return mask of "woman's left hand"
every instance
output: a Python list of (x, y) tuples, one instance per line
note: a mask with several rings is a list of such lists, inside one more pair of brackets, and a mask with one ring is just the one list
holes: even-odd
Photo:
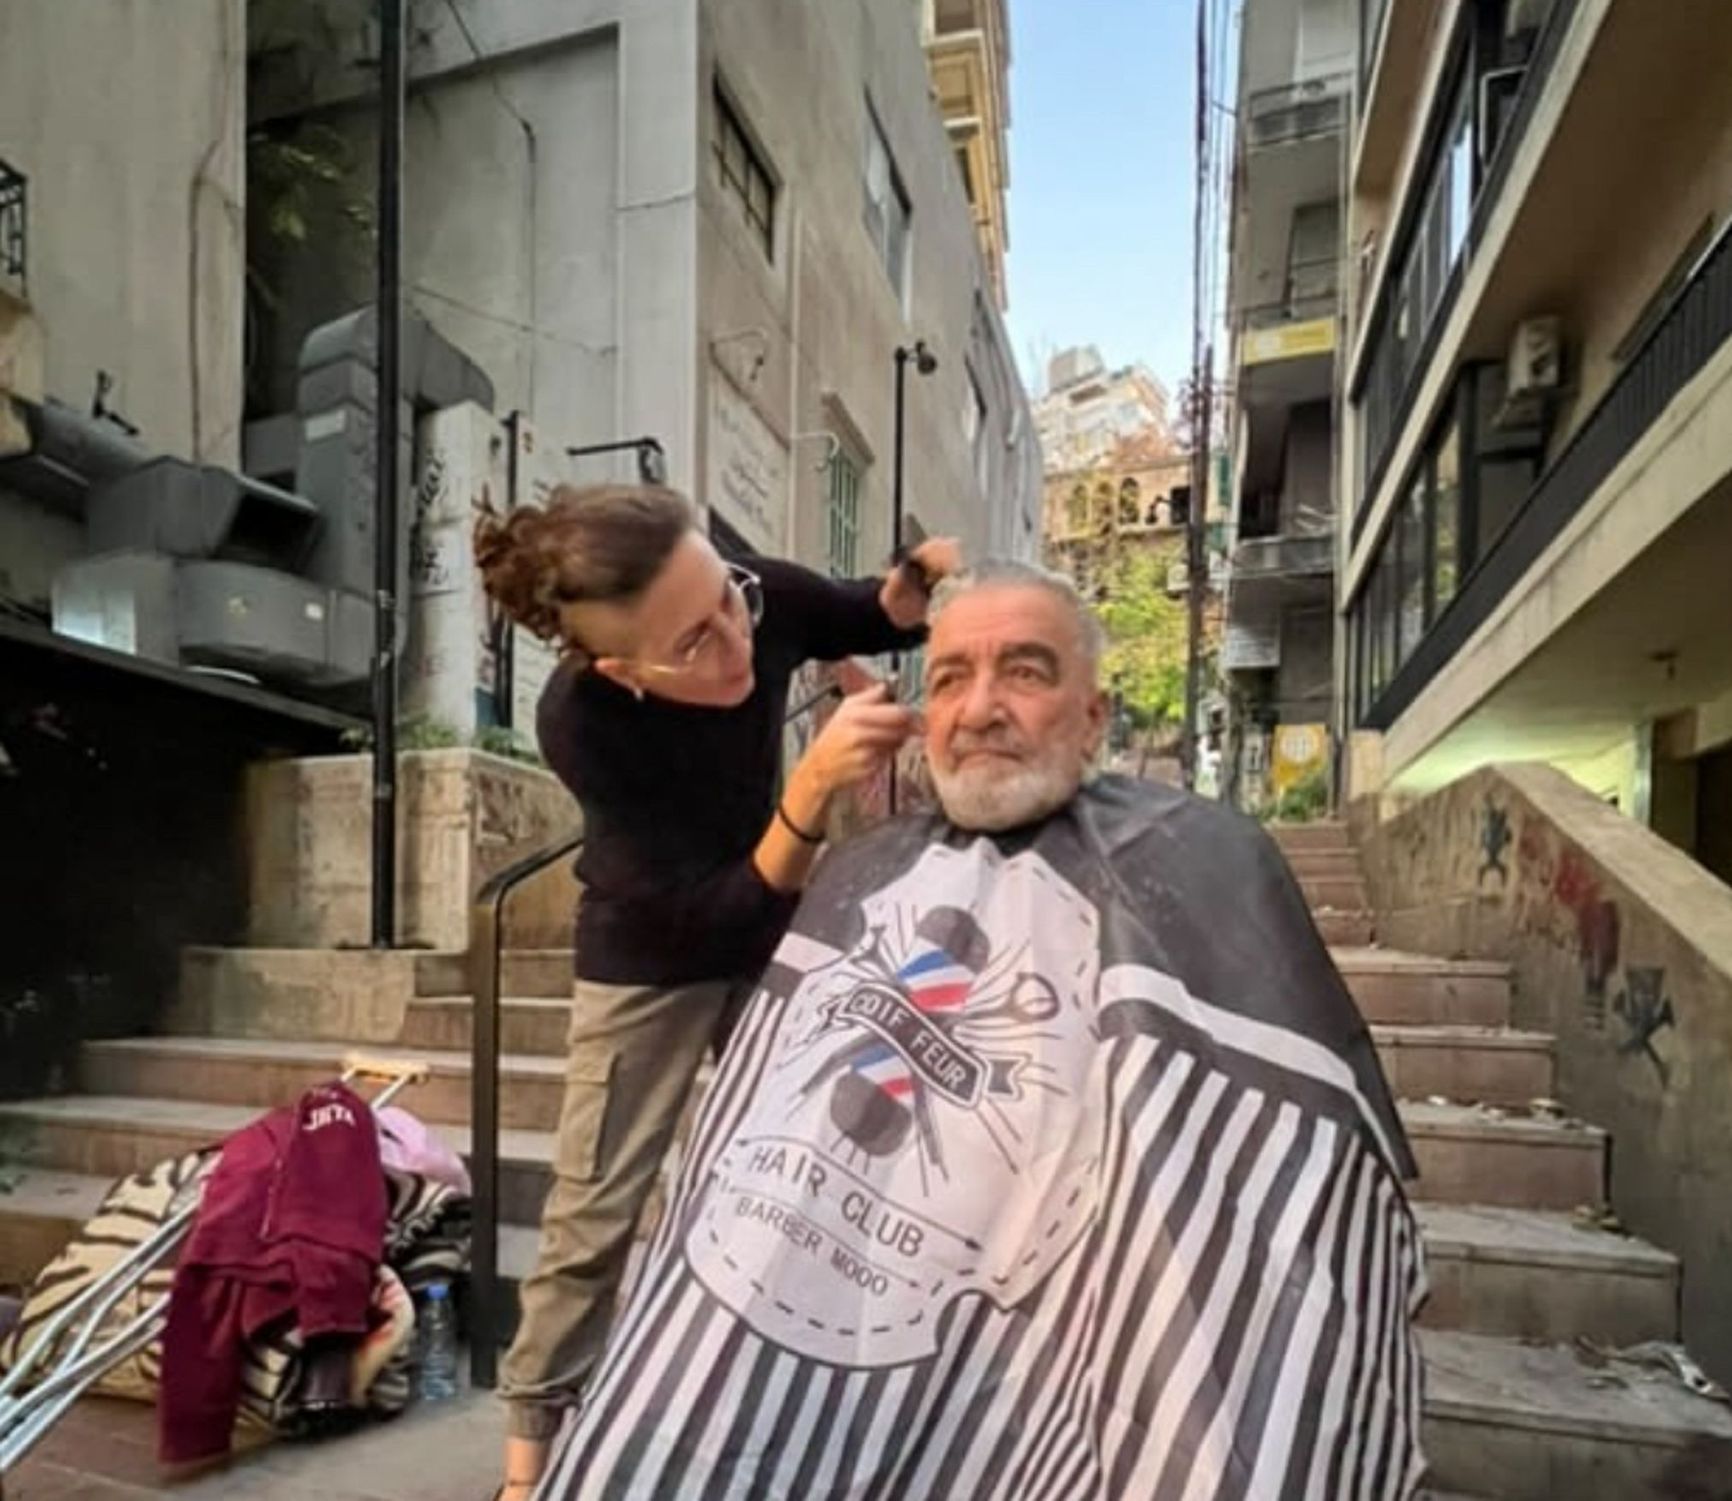
[(929, 538), (908, 551), (905, 562), (892, 568), (880, 592), (880, 603), (887, 617), (900, 629), (909, 629), (922, 623), (926, 617), (932, 587), (942, 578), (959, 572), (963, 565), (961, 546), (955, 538)]

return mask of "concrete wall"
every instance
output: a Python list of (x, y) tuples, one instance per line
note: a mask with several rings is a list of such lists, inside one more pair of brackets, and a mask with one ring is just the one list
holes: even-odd
[[(468, 902), (490, 875), (575, 828), (579, 811), (551, 773), (470, 750), (409, 753), (400, 758), (398, 937), (403, 945), (451, 951), (467, 948)], [(264, 762), (249, 770), (246, 788), (245, 847), (249, 895), (247, 944), (266, 949), (323, 949), (365, 946), (370, 933), (371, 759), (364, 755)], [(505, 943), (518, 948), (567, 947), (571, 941), (577, 887), (563, 863), (521, 888), (509, 907)]]
[[(459, 0), (462, 27), (446, 4), (412, 4), (405, 216), (407, 276), (416, 310), (481, 364), (496, 384), (498, 411), (525, 410), (550, 443), (569, 445), (651, 433), (665, 444), (672, 481), (685, 486), (694, 477), (695, 375), (691, 354), (696, 272), (696, 0), (554, 0), (508, 5)], [(357, 64), (375, 45), (366, 0), (310, 0), (269, 8), (249, 39), (257, 65), (249, 109), (254, 124), (283, 132), (320, 124), (340, 133), (357, 162), (370, 163), (373, 142), (368, 69)], [(354, 303), (371, 295), (364, 268), (349, 258), (344, 285), (331, 287), (330, 255), (322, 253), (291, 269), (286, 281), (294, 321), (271, 341), (278, 368), (292, 361), (299, 333), (328, 314), (331, 301)], [(610, 459), (576, 471), (593, 479), (627, 471)], [(272, 394), (279, 406), (286, 395), (280, 378)]]
[[(797, 434), (839, 427), (868, 462), (862, 563), (878, 563), (888, 540), (891, 353), (898, 342), (924, 335), (939, 352), (941, 371), (909, 391), (909, 512), (930, 530), (962, 530), (979, 549), (1021, 530), (1033, 545), (1040, 499), (1032, 436), (947, 139), (931, 99), (916, 13), (900, 0), (849, 0), (817, 9), (788, 0), (728, 0), (712, 13), (696, 0), (586, 0), (507, 5), (458, 0), (468, 36), (443, 3), (413, 5), (407, 201), (409, 276), (416, 308), (487, 370), (498, 386), (498, 410), (525, 409), (550, 445), (654, 434), (667, 448), (671, 481), (697, 494), (757, 492), (750, 516), (726, 515), (755, 545), (821, 560), (824, 446)], [(270, 24), (255, 28), (254, 122), (279, 130), (329, 125), (348, 141), (355, 161), (371, 160), (371, 116), (354, 63), (372, 44), (364, 0), (311, 0), (268, 8)], [(889, 133), (915, 212), (907, 317), (901, 315), (863, 224), (864, 109), (869, 92)], [(713, 165), (712, 79), (717, 68), (780, 181), (775, 257), (768, 264)], [(273, 336), (274, 404), (285, 405), (292, 354), (305, 327), (370, 294), (362, 263), (323, 255), (286, 258), (291, 321)], [(997, 503), (1020, 519), (988, 523), (962, 426), (970, 356), (990, 408), (984, 465)], [(628, 473), (629, 459), (575, 465), (575, 478)], [(761, 330), (762, 340), (715, 340), (741, 330)]]
[(1517, 1023), (1558, 1037), (1560, 1090), (1567, 1108), (1612, 1132), (1612, 1203), (1630, 1229), (1680, 1254), (1684, 1262), (1684, 1333), (1693, 1350), (1721, 1380), (1732, 1379), (1732, 1094), (1732, 892), (1652, 832), (1611, 809), (1551, 767), (1508, 765), (1480, 770), (1371, 831), (1363, 847), (1384, 943), (1421, 952), (1506, 960), (1515, 967)]
[[(27, 305), (0, 296), (0, 389), (36, 403), (50, 397), (80, 411), (91, 410), (99, 370), (114, 378), (107, 404), (141, 429), (141, 440), (155, 450), (229, 464), (239, 453), (242, 377), (244, 10), (241, 0), (193, 0), (165, 7), (143, 0), (83, 0), (76, 6), (0, 0), (0, 156), (28, 178)], [(87, 547), (82, 519), (0, 486), (0, 597), (45, 612), (54, 574)], [(12, 363), (18, 335), (30, 340), (28, 367)], [(26, 448), (27, 436), (16, 431), (8, 447)]]
[[(699, 381), (709, 386), (702, 440), (711, 502), (726, 508), (715, 481), (737, 459), (716, 450), (741, 446), (740, 423), (763, 426), (757, 437), (794, 508), (780, 535), (787, 552), (817, 566), (825, 561), (826, 442), (803, 434), (836, 433), (862, 463), (860, 566), (879, 567), (890, 545), (894, 349), (923, 337), (940, 360), (933, 376), (907, 375), (906, 513), (929, 533), (959, 533), (973, 550), (1034, 555), (1039, 533), (1038, 448), (947, 135), (934, 105), (918, 27), (905, 0), (839, 0), (820, 9), (792, 0), (723, 0), (705, 5), (697, 98), (701, 110)], [(768, 258), (713, 162), (712, 80), (719, 80), (778, 181), (777, 232)], [(864, 171), (869, 106), (882, 125), (913, 209), (906, 296), (893, 286), (864, 223)], [(987, 412), (977, 440), (967, 432), (971, 374)], [(726, 517), (755, 542), (749, 517)], [(728, 336), (759, 330), (768, 344)]]
[(76, 5), (0, 0), (0, 155), (29, 178), (29, 296), (46, 333), (46, 394), (89, 411), (99, 369), (116, 377), (109, 403), (142, 429), (142, 441), (165, 452), (231, 464), (238, 453), (241, 408), (245, 50), (245, 8), (241, 0), (80, 0)]

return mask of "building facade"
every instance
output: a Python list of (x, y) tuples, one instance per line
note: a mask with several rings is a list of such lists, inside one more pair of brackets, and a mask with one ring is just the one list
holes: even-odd
[(1109, 371), (1095, 346), (1082, 346), (1063, 350), (1048, 361), (1045, 392), (1035, 403), (1034, 412), (1046, 474), (1088, 470), (1111, 463), (1120, 445), (1128, 441), (1171, 443), (1168, 394), (1161, 382), (1141, 364)]
[[(907, 365), (905, 512), (911, 532), (959, 534), (970, 549), (1032, 556), (1038, 547), (1040, 492), (1037, 443), (952, 147), (933, 97), (918, 19), (903, 0), (854, 0), (818, 9), (781, 0), (610, 0), (512, 5), (460, 1), (413, 6), (407, 146), (405, 280), (412, 307), (494, 379), (497, 411), (525, 413), (545, 442), (570, 447), (653, 436), (665, 452), (669, 479), (703, 503), (724, 545), (789, 556), (839, 573), (880, 568), (890, 551), (896, 348), (922, 341), (938, 363)], [(374, 128), (362, 62), (373, 42), (368, 5), (332, 0), (274, 11), (275, 28), (253, 32), (252, 128), (290, 142), (329, 132), (353, 163), (371, 162)], [(303, 332), (367, 296), (365, 255), (322, 248), (362, 238), (343, 226), (346, 204), (324, 195), (316, 253), (280, 244), (269, 257), (278, 311), (263, 319), (261, 403), (281, 407)], [(576, 479), (631, 473), (629, 456), (576, 461)]]
[(1651, 5), (1640, 0), (1361, 0), (1348, 150), (1346, 232), (1350, 253), (1338, 387), (1341, 419), (1339, 597), (1346, 622), (1337, 661), (1346, 724), (1356, 735), (1349, 794), (1425, 792), (1491, 759), (1546, 759), (1729, 878), (1732, 874), (1732, 436), (1732, 106), (1722, 85), (1732, 61), (1732, 13), (1711, 2)]
[(1008, 304), (1005, 261), (1009, 246), (1007, 196), (1010, 184), (1008, 133), (1010, 122), (1009, 72), (1011, 56), (1008, 10), (1004, 0), (917, 0), (933, 85), (973, 215), (982, 255), (1001, 310)]
[(1232, 375), (1229, 425), (1231, 532), (1221, 667), (1229, 702), (1225, 779), (1227, 792), (1246, 806), (1262, 807), (1280, 790), (1289, 760), (1279, 747), (1304, 743), (1309, 763), (1327, 762), (1335, 731), (1335, 408), (1342, 223), (1342, 158), (1352, 93), (1353, 0), (1249, 0), (1242, 14), (1236, 165), (1230, 220), (1228, 312)]

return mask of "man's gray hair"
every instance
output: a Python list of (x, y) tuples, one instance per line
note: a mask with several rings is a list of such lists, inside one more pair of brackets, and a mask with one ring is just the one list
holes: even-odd
[(985, 559), (956, 575), (941, 580), (934, 591), (929, 612), (929, 623), (935, 625), (942, 612), (960, 596), (984, 588), (1029, 588), (1042, 590), (1064, 602), (1076, 622), (1081, 650), (1092, 671), (1098, 671), (1105, 645), (1104, 631), (1096, 614), (1085, 602), (1072, 581), (1064, 575), (1038, 565), (1003, 559)]

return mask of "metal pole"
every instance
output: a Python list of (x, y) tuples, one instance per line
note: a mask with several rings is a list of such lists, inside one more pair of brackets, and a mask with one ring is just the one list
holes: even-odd
[(1183, 763), (1186, 788), (1194, 791), (1199, 763), (1198, 719), (1200, 710), (1202, 652), (1207, 575), (1205, 534), (1211, 455), (1209, 437), (1212, 425), (1212, 345), (1206, 347), (1200, 380), (1193, 391), (1197, 417), (1193, 425), (1192, 489), (1186, 539), (1188, 572), (1187, 583), (1188, 620), (1185, 695), (1186, 722)]
[(400, 401), (402, 170), (405, 88), (404, 0), (380, 0), (381, 34), (377, 224), (377, 439), (374, 532), (375, 562), (375, 644), (372, 681), (374, 790), (372, 842), (372, 943), (375, 948), (392, 948), (395, 938), (397, 676), (396, 671)]
[(1180, 744), (1183, 779), (1187, 791), (1195, 789), (1198, 757), (1197, 720), (1200, 692), (1201, 625), (1200, 566), (1209, 447), (1208, 413), (1204, 390), (1208, 377), (1205, 350), (1205, 266), (1208, 253), (1205, 228), (1211, 171), (1209, 143), (1208, 0), (1198, 0), (1195, 58), (1195, 195), (1193, 219), (1193, 296), (1192, 369), (1189, 418), (1192, 450), (1190, 507), (1187, 520), (1188, 618), (1185, 687), (1185, 720)]
[[(907, 366), (912, 353), (907, 346), (898, 346), (895, 352), (895, 371), (891, 538), (892, 546), (892, 567), (899, 567), (902, 559), (904, 507), (905, 402)], [(897, 813), (898, 796), (896, 763), (893, 756), (889, 766), (887, 796), (888, 813), (893, 816)], [(892, 673), (900, 685), (901, 654), (899, 650), (892, 655)]]

